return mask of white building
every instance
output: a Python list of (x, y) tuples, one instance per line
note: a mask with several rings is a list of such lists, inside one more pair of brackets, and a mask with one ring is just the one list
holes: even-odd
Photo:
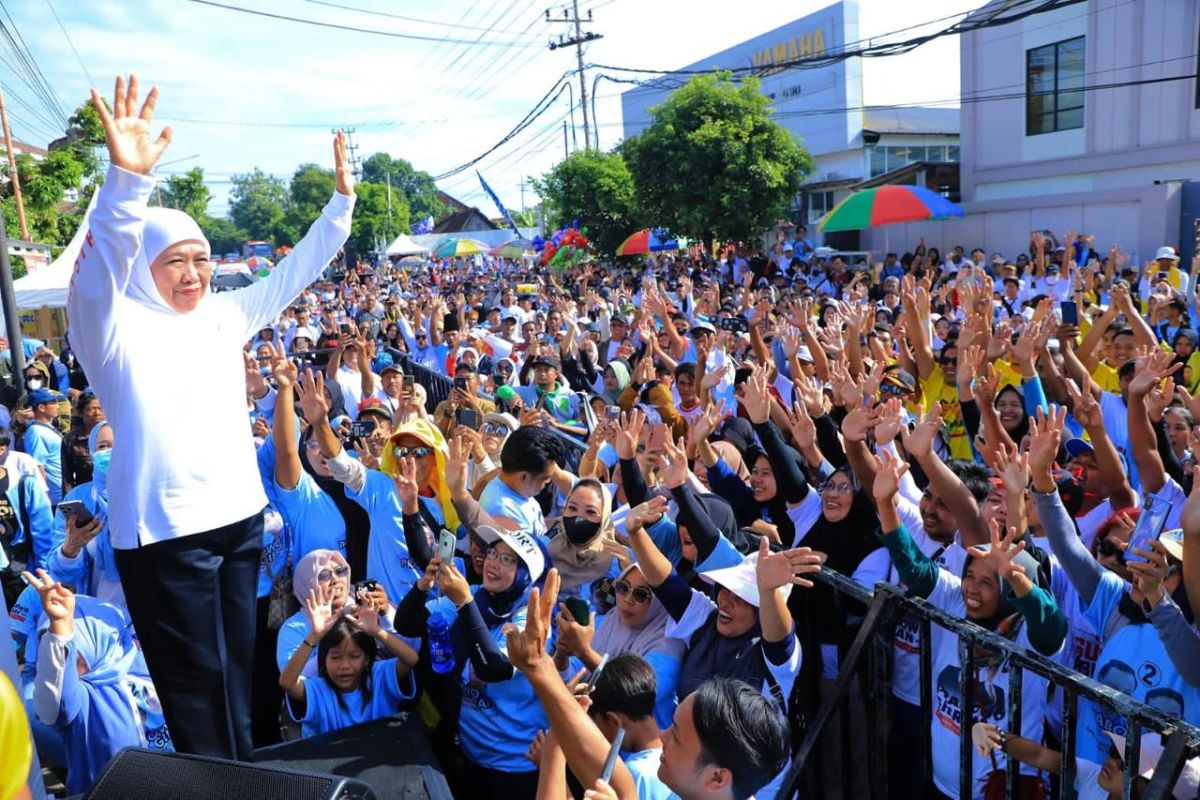
[[(1013, 22), (964, 34), (961, 44), (961, 195), (966, 217), (959, 221), (890, 227), (891, 246), (910, 249), (918, 234), (945, 250), (955, 244), (1013, 255), (1025, 247), (1032, 229), (1092, 233), (1101, 252), (1118, 241), (1137, 263), (1150, 259), (1161, 244), (1176, 245), (1187, 263), (1195, 249), (1200, 208), (1200, 87), (1197, 82), (1200, 5), (1196, 0), (1087, 0)], [(995, 0), (971, 14), (972, 21), (1007, 16), (1031, 6), (1030, 0)], [(884, 231), (870, 231), (863, 244), (882, 244)]]
[[(835, 54), (860, 41), (858, 2), (844, 0), (774, 29), (621, 94), (624, 137), (639, 134), (650, 122), (649, 108), (664, 101), (670, 92), (687, 81), (692, 70), (746, 68), (759, 77), (762, 92), (771, 99), (775, 120), (798, 136), (814, 158), (814, 168), (793, 207), (793, 221), (809, 223), (810, 236), (819, 239), (814, 222), (863, 181), (917, 162), (958, 162), (959, 154), (957, 109), (915, 108), (890, 109), (863, 107), (863, 58), (851, 58), (816, 67), (777, 69), (772, 65), (804, 58)], [(887, 58), (868, 61), (866, 69), (887, 70)], [(837, 243), (854, 250), (858, 233), (837, 236), (855, 240)], [(957, 196), (957, 175), (950, 193)]]

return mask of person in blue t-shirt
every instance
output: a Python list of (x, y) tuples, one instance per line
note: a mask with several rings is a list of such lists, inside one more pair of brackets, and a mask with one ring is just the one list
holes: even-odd
[[(549, 724), (526, 677), (514, 668), (506, 655), (505, 623), (523, 627), (531, 588), (540, 585), (549, 564), (549, 554), (539, 538), (524, 530), (506, 531), (480, 524), (475, 531), (488, 545), (481, 584), (473, 587), (455, 566), (432, 558), (425, 574), (406, 596), (397, 613), (403, 636), (423, 635), (434, 606), (448, 601), (458, 610), (450, 632), (455, 660), (461, 668), (461, 703), (458, 734), (464, 758), (460, 785), (455, 787), (455, 797), (474, 798), (498, 797), (533, 800), (537, 790), (537, 772), (524, 756), (532, 740)], [(443, 598), (426, 604), (435, 577)]]
[(532, 425), (520, 427), (509, 435), (501, 452), (501, 468), (496, 477), (487, 484), (479, 498), (483, 510), (493, 517), (503, 517), (513, 520), (524, 530), (539, 536), (545, 536), (546, 526), (541, 507), (536, 497), (551, 481), (555, 471), (556, 461), (561, 457), (563, 445), (556, 435), (546, 428)]
[[(417, 653), (384, 626), (378, 613), (370, 604), (333, 611), (331, 592), (323, 586), (309, 592), (304, 611), (311, 630), (283, 669), (279, 682), (288, 697), (290, 710), (303, 727), (306, 736), (318, 735), (352, 725), (386, 717), (399, 711), (401, 703), (415, 695), (415, 685), (410, 674), (418, 659)], [(314, 648), (317, 652), (319, 678), (305, 678), (302, 673)], [(393, 657), (376, 661), (377, 643)]]
[(54, 425), (59, 413), (59, 396), (46, 389), (36, 389), (28, 393), (27, 403), (33, 412), (33, 421), (25, 431), (22, 442), (22, 449), (36, 460), (42, 468), (45, 475), (51, 502), (56, 505), (62, 498), (62, 464), (61, 457), (63, 436)]

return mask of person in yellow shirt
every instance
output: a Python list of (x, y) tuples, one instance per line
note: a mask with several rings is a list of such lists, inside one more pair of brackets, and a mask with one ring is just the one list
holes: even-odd
[(33, 755), (31, 734), (21, 697), (7, 676), (0, 671), (0, 751), (3, 755), (0, 759), (0, 800), (27, 800), (31, 797), (27, 783)]

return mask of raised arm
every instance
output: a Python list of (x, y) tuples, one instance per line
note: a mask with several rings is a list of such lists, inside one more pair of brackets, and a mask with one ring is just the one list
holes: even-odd
[[(1107, 433), (1099, 403), (1091, 394), (1079, 391), (1072, 382), (1068, 382), (1067, 386), (1072, 398), (1072, 414), (1088, 433), (1094, 450), (1098, 470), (1104, 485), (1108, 486), (1110, 491), (1109, 498), (1114, 508), (1126, 508), (1136, 504), (1137, 498), (1128, 481), (1123, 462)], [(1161, 462), (1158, 469), (1161, 475)], [(1153, 435), (1149, 441), (1153, 443)]]
[[(1170, 366), (1174, 355), (1159, 348), (1141, 352), (1136, 360), (1134, 377), (1128, 384), (1127, 418), (1129, 447), (1138, 470), (1143, 492), (1148, 494), (1160, 491), (1166, 480), (1163, 462), (1158, 452), (1156, 433), (1150, 419), (1147, 404), (1147, 397), (1164, 377), (1172, 375), (1181, 365)], [(1173, 380), (1168, 382), (1173, 391)]]
[(303, 471), (296, 435), (297, 426), (294, 405), (294, 386), (299, 370), (288, 357), (281, 343), (272, 344), (272, 375), (276, 383), (277, 394), (274, 411), (272, 435), (276, 453), (274, 477), (277, 484), (282, 488), (289, 491), (297, 488)]
[(910, 434), (907, 430), (902, 430), (903, 443), (908, 454), (917, 461), (928, 478), (932, 491), (945, 502), (957, 521), (961, 540), (964, 546), (985, 544), (989, 539), (989, 534), (974, 497), (962, 482), (946, 465), (933, 449), (932, 445), (934, 436), (941, 428), (941, 409), (935, 405)]

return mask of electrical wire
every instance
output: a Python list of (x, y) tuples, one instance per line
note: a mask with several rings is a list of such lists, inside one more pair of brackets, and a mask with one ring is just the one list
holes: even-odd
[[(408, 16), (358, 7), (344, 5), (323, 0), (303, 0), (311, 4), (387, 18), (460, 30), (483, 31), (491, 31), (491, 29), (457, 23), (453, 23)], [(512, 29), (494, 31), (495, 33), (510, 34), (520, 36), (522, 32), (517, 32)]]
[(89, 82), (90, 85), (97, 85), (92, 77), (81, 57), (64, 25), (58, 15), (51, 1), (52, 0), (46, 0), (46, 3), (50, 10), (57, 24)]
[(186, 0), (193, 3), (256, 16), (326, 28), (394, 38), (441, 43), (447, 43), (486, 47), (539, 47), (542, 45), (532, 42), (512, 42), (493, 40), (488, 41), (459, 39), (363, 28), (297, 17), (230, 5), (209, 0)]
[(22, 36), (6, 6), (0, 0), (0, 10), (8, 20), (7, 25), (0, 19), (0, 33), (6, 46), (11, 50), (20, 68), (13, 72), (25, 75), (23, 79), (39, 100), (56, 120), (60, 120), (65, 124), (68, 114), (42, 72), (35, 59), (25, 44)]

